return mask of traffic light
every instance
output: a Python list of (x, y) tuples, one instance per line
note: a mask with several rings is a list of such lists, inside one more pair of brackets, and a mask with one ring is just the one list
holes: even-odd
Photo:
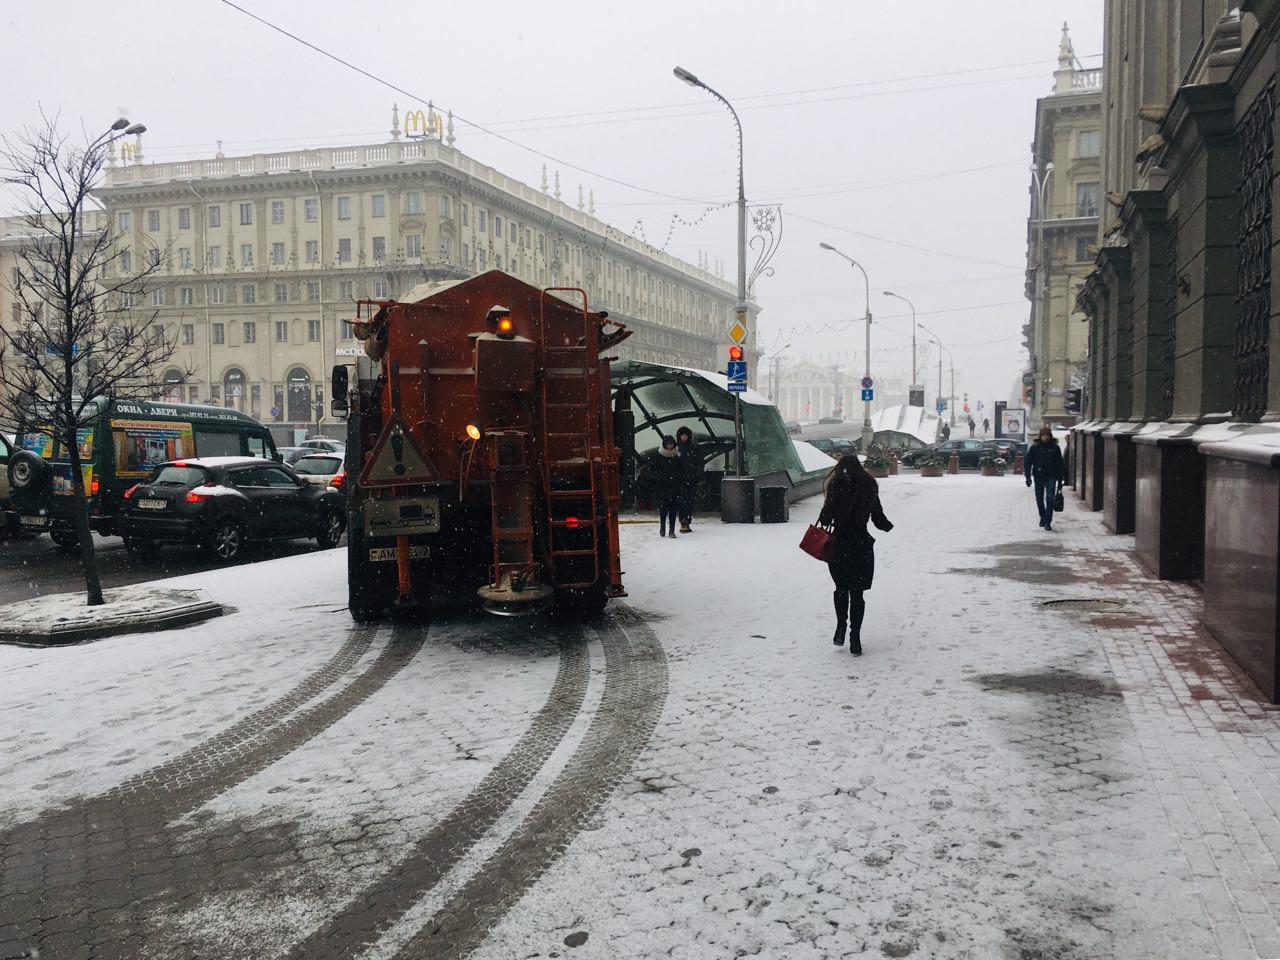
[(740, 361), (744, 359), (744, 349), (738, 345), (731, 345), (728, 349), (728, 356), (731, 361)]
[(1024, 383), (1022, 390), (1022, 400), (1024, 407), (1030, 407), (1034, 406), (1036, 393), (1034, 383)]
[(1064, 408), (1067, 413), (1080, 414), (1082, 410), (1082, 388), (1070, 388), (1066, 391)]

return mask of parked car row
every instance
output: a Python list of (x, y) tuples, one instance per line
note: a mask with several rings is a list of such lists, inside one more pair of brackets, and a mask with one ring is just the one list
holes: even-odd
[[(120, 523), (127, 550), (136, 555), (154, 556), (164, 542), (199, 545), (220, 563), (235, 560), (249, 541), (314, 538), (321, 549), (336, 547), (346, 527), (345, 497), (337, 486), (316, 482), (286, 466), (253, 457), (212, 457), (176, 461), (159, 465), (148, 478), (124, 491), (126, 509)], [(300, 461), (330, 459), (309, 456)]]
[(913, 467), (927, 455), (933, 455), (947, 462), (955, 454), (961, 468), (977, 468), (985, 452), (989, 450), (993, 451), (1010, 463), (1023, 446), (1019, 441), (1003, 438), (986, 440), (970, 439), (955, 439), (944, 441), (903, 453), (899, 461), (906, 466)]
[(850, 453), (857, 453), (857, 443), (851, 439), (841, 438), (820, 437), (808, 439), (807, 443), (829, 456), (837, 458)]

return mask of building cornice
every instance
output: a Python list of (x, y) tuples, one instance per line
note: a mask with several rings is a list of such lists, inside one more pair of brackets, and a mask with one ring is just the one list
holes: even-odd
[(1119, 214), (1125, 233), (1130, 236), (1136, 232), (1164, 225), (1167, 221), (1167, 202), (1162, 190), (1131, 190), (1125, 198)]

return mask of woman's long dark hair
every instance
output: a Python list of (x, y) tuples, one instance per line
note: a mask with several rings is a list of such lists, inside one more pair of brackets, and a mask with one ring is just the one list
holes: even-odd
[(829, 514), (839, 521), (870, 514), (872, 505), (878, 494), (878, 485), (875, 479), (868, 474), (856, 454), (848, 454), (840, 459), (829, 475), (826, 484), (825, 496)]

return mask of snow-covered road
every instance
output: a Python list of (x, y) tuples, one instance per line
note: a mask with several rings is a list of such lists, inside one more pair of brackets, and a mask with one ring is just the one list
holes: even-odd
[(825, 569), (795, 547), (819, 504), (794, 507), (790, 525), (723, 526), (708, 519), (674, 542), (644, 523), (623, 527), (628, 600), (596, 623), (513, 622), (456, 613), (429, 628), (353, 628), (346, 614), (343, 552), (293, 557), (167, 581), (204, 588), (236, 612), (177, 633), (121, 637), (63, 650), (0, 649), (0, 957), (38, 946), (43, 957), (655, 957), (1197, 958), (1279, 956), (1280, 720), (1194, 623), (1195, 590), (1146, 580), (1124, 551), (1130, 540), (1102, 537), (1097, 518), (1070, 506), (1055, 535), (1037, 530), (1028, 492), (1016, 478), (895, 476), (880, 485), (894, 532), (880, 535), (860, 660), (831, 645), (831, 587)]

